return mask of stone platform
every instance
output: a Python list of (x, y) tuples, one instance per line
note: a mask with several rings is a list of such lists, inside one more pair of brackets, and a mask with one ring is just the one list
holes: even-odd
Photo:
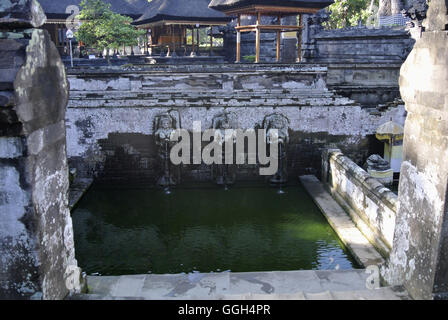
[(104, 276), (88, 276), (89, 294), (74, 296), (70, 299), (103, 300), (119, 300), (123, 299), (140, 300), (405, 300), (409, 299), (407, 293), (399, 288), (389, 288), (367, 289), (366, 284), (369, 274), (363, 270), (352, 270), (294, 271), (234, 273), (230, 272), (218, 273), (203, 273), (160, 275)]

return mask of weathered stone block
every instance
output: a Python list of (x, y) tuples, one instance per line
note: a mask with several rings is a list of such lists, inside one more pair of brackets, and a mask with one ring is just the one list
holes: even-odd
[(444, 103), (448, 96), (448, 87), (439, 87), (438, 82), (448, 77), (448, 62), (435, 65), (434, 61), (439, 57), (439, 49), (444, 47), (444, 52), (448, 52), (447, 32), (445, 28), (447, 7), (445, 0), (433, 0), (430, 4), (427, 21), (429, 31), (423, 32), (402, 68), (400, 83), (402, 95), (409, 113), (405, 127), (403, 162), (399, 185), (400, 207), (397, 216), (393, 247), (389, 265), (382, 270), (386, 280), (392, 284), (403, 284), (413, 297), (419, 299), (448, 298), (448, 213), (446, 209), (448, 200), (448, 169), (446, 159), (448, 159), (448, 108)]
[[(32, 29), (29, 33), (30, 39), (11, 40), (0, 39), (1, 43), (12, 44), (8, 47), (0, 46), (0, 56), (6, 51), (3, 61), (2, 79), (9, 90), (1, 92), (0, 121), (1, 125), (0, 152), (0, 299), (26, 299), (31, 298), (62, 299), (72, 290), (79, 290), (79, 271), (74, 255), (72, 228), (67, 196), (68, 188), (68, 171), (65, 142), (65, 108), (68, 97), (68, 86), (63, 65), (58, 53), (47, 32), (42, 30)], [(17, 15), (12, 10), (7, 21), (21, 22), (24, 16)], [(15, 1), (16, 4), (28, 4), (32, 6), (34, 2)], [(30, 24), (37, 24), (31, 20)]]
[(39, 3), (35, 0), (5, 0), (0, 3), (0, 25), (2, 29), (10, 27), (32, 27), (36, 28), (41, 26), (46, 22), (46, 17)]

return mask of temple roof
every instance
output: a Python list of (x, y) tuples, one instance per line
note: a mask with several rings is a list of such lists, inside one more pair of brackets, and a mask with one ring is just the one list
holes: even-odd
[[(117, 13), (135, 18), (139, 17), (145, 9), (145, 8), (149, 6), (148, 0), (102, 0), (106, 3), (111, 4), (111, 10)], [(80, 4), (83, 0), (38, 0), (42, 7), (45, 13), (49, 19), (56, 19), (65, 18), (69, 16), (69, 14), (66, 14), (66, 8), (71, 5), (78, 5), (81, 10)]]
[(163, 21), (170, 20), (198, 22), (204, 21), (213, 22), (211, 21), (220, 22), (226, 22), (230, 19), (220, 12), (209, 8), (210, 0), (152, 0), (142, 16), (138, 20), (134, 22), (135, 25), (139, 25), (158, 22), (159, 21)]
[(334, 2), (333, 0), (211, 0), (209, 7), (217, 10), (222, 11), (236, 10), (251, 6), (269, 6), (278, 7), (301, 8), (316, 8), (320, 9), (324, 8), (328, 6)]

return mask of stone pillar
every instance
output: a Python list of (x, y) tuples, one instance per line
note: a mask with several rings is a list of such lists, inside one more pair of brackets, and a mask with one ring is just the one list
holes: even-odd
[(0, 63), (0, 280), (0, 299), (62, 299), (72, 290), (79, 290), (80, 271), (75, 260), (71, 218), (68, 206), (68, 169), (66, 156), (65, 111), (68, 98), (68, 83), (60, 56), (48, 33), (37, 28), (45, 22), (46, 18), (38, 2), (34, 0), (3, 0), (0, 6)]
[(328, 21), (331, 15), (323, 9), (323, 10), (318, 11), (315, 15), (305, 14), (302, 17), (303, 21), (302, 44), (302, 62), (311, 62), (316, 58), (317, 51), (315, 37), (316, 35), (324, 30), (323, 23)]
[[(280, 59), (282, 63), (295, 63), (297, 60), (297, 37), (296, 32), (285, 32), (282, 34), (281, 49), (281, 59)], [(283, 18), (282, 19), (282, 25), (298, 25), (297, 16), (288, 16)]]
[(389, 284), (398, 285), (403, 284), (413, 298), (420, 299), (448, 298), (448, 121), (448, 61), (447, 57), (448, 47), (448, 31), (447, 0), (431, 0), (425, 26), (426, 30), (417, 41), (414, 48), (401, 69), (400, 86), (402, 98), (405, 102), (408, 114), (405, 126), (403, 163), (401, 169), (399, 192), (400, 207), (397, 215), (393, 246), (388, 267), (383, 268), (382, 272), (385, 279)]

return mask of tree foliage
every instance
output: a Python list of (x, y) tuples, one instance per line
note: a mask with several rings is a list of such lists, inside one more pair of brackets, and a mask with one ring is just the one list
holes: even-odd
[(336, 0), (333, 4), (329, 6), (329, 10), (331, 11), (330, 20), (326, 22), (325, 26), (330, 29), (342, 28), (346, 27), (355, 26), (360, 22), (365, 24), (370, 14), (371, 14), (370, 9), (372, 3), (371, 0)]
[(143, 35), (146, 31), (136, 29), (131, 23), (133, 19), (113, 12), (110, 8), (110, 4), (106, 4), (101, 0), (83, 0), (80, 5), (82, 9), (77, 18), (83, 22), (75, 34), (78, 40), (84, 42), (86, 46), (95, 48), (100, 50), (109, 49), (117, 49), (123, 46), (128, 46), (137, 45), (139, 37)]

